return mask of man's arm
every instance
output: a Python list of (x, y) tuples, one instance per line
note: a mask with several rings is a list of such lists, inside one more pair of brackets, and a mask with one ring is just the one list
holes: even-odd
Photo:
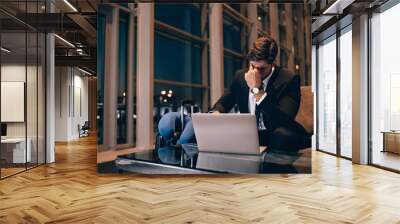
[(271, 127), (273, 129), (280, 126), (284, 126), (289, 125), (293, 123), (296, 116), (299, 108), (301, 95), (300, 90), (300, 79), (299, 75), (295, 75), (290, 81), (284, 89), (282, 95), (278, 101), (274, 102), (268, 95), (261, 101), (257, 107), (264, 116), (264, 121), (267, 127)]
[(228, 112), (234, 107), (235, 103), (235, 94), (234, 92), (237, 87), (238, 89), (237, 83), (238, 77), (242, 75), (242, 70), (236, 72), (235, 77), (229, 87), (225, 92), (223, 96), (221, 96), (219, 100), (217, 102), (212, 108), (211, 110), (213, 111), (217, 111), (221, 113), (226, 113)]
[(220, 97), (220, 98), (217, 102), (212, 108), (211, 110), (213, 111), (217, 111), (221, 113), (226, 113), (230, 111), (233, 107), (235, 103), (234, 94), (232, 88), (233, 90), (233, 82), (230, 87), (225, 91), (224, 95)]

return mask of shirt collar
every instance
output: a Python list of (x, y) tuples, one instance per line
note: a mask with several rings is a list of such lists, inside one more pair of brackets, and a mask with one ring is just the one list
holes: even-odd
[(266, 88), (269, 81), (272, 76), (272, 75), (274, 71), (275, 67), (273, 66), (271, 70), (271, 72), (268, 76), (268, 77), (263, 80), (263, 84), (264, 88)]

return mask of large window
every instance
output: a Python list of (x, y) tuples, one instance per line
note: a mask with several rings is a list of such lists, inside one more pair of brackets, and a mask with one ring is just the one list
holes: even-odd
[(343, 30), (339, 39), (340, 47), (340, 112), (340, 152), (342, 156), (350, 158), (352, 157), (352, 37), (351, 26), (350, 26)]
[(225, 88), (229, 88), (228, 87), (232, 81), (236, 72), (241, 69), (243, 68), (243, 59), (240, 57), (235, 56), (228, 53), (224, 55), (224, 84)]
[[(10, 16), (0, 13), (0, 83), (0, 104), (1, 141), (0, 148), (0, 179), (45, 163), (45, 49), (45, 35), (40, 31), (30, 27)], [(20, 17), (27, 13), (38, 13), (43, 2), (36, 1), (33, 3), (18, 2)], [(15, 6), (15, 2), (8, 2), (9, 6)]]
[(400, 95), (400, 69), (398, 59), (398, 55), (400, 51), (400, 43), (399, 45), (400, 34), (399, 30), (395, 28), (400, 20), (400, 4), (399, 4), (379, 14), (375, 14), (371, 20), (371, 32), (372, 36), (371, 55), (371, 96), (370, 101), (371, 107), (371, 121), (372, 159), (372, 163), (378, 165), (398, 170), (400, 170), (400, 133), (400, 101), (398, 96)]
[(187, 40), (177, 38), (170, 34), (166, 34), (162, 32), (157, 32), (155, 36), (155, 41), (154, 45), (155, 53), (155, 61), (154, 74), (156, 80), (166, 80), (192, 84), (190, 83), (201, 84), (202, 80), (201, 73), (201, 45)]
[(154, 76), (155, 80), (154, 89), (154, 131), (157, 131), (157, 124), (159, 120), (165, 113), (179, 110), (180, 106), (183, 101), (190, 100), (194, 103), (196, 108), (201, 109), (204, 101), (204, 91), (209, 91), (204, 81), (204, 74), (203, 59), (204, 54), (208, 52), (204, 51), (205, 43), (202, 34), (208, 30), (201, 30), (201, 27), (207, 28), (206, 21), (201, 21), (201, 14), (202, 10), (206, 10), (206, 5), (198, 4), (161, 4), (155, 4), (155, 15), (156, 23), (154, 39)]
[(336, 153), (336, 91), (336, 75), (337, 77), (336, 68), (336, 36), (334, 35), (319, 45), (317, 54), (318, 54), (317, 60), (318, 66), (318, 77), (317, 108), (318, 121), (317, 125), (318, 131), (317, 139), (318, 145), (318, 149), (332, 153)]
[(119, 43), (118, 66), (118, 79), (117, 102), (117, 144), (123, 144), (127, 143), (127, 97), (128, 71), (128, 51), (129, 29), (129, 20), (130, 18), (129, 13), (120, 10), (119, 33)]
[(105, 35), (107, 15), (109, 8), (103, 5), (98, 6), (97, 27), (97, 84), (97, 142), (99, 145), (103, 144), (103, 140), (104, 136), (103, 135), (104, 113), (104, 88), (105, 56)]
[(194, 35), (201, 36), (200, 9), (200, 4), (191, 4), (155, 4), (155, 19), (159, 21), (167, 24), (184, 31), (190, 33)]
[(267, 33), (269, 33), (271, 32), (270, 23), (270, 16), (269, 4), (259, 4), (257, 7), (257, 12), (258, 16), (257, 19), (260, 23), (261, 30), (262, 30)]
[(288, 66), (288, 60), (289, 58), (287, 53), (286, 50), (281, 48), (280, 51), (280, 66), (287, 68)]
[[(134, 13), (127, 7), (127, 3), (120, 3), (121, 8), (108, 4), (102, 4), (98, 6), (97, 23), (97, 118), (97, 140), (99, 147), (99, 151), (109, 150), (114, 147), (117, 149), (132, 147), (136, 144), (136, 135), (135, 131), (136, 121), (136, 45), (136, 19)], [(116, 127), (116, 139), (110, 139), (111, 135), (105, 136), (104, 125), (108, 119), (115, 119)], [(110, 55), (116, 53), (116, 71), (106, 75), (107, 66), (111, 66), (115, 62), (106, 61), (112, 59), (105, 59)], [(104, 110), (111, 107), (110, 106), (116, 102), (116, 110), (108, 117), (104, 117)], [(104, 96), (106, 90), (116, 90), (116, 100)], [(116, 39), (110, 33), (106, 33), (106, 30), (111, 29), (118, 24), (118, 29)], [(107, 49), (108, 44), (116, 40), (119, 43), (116, 49)], [(116, 140), (116, 146), (103, 146), (105, 139), (113, 144)], [(113, 21), (113, 12), (118, 12), (118, 21)], [(112, 78), (114, 82), (105, 82), (107, 76)], [(133, 36), (131, 40), (131, 33)], [(116, 52), (111, 51), (116, 50)]]
[(352, 28), (351, 24), (338, 32), (341, 36), (333, 35), (322, 42), (318, 45), (317, 58), (317, 141), (319, 150), (334, 154), (349, 159), (352, 157)]
[[(226, 89), (229, 86), (233, 79), (236, 71), (240, 70), (240, 69), (245, 67), (245, 53), (247, 50), (247, 37), (245, 34), (245, 26), (242, 21), (238, 20), (238, 18), (230, 16), (226, 11), (223, 16), (223, 34), (224, 56), (224, 85)], [(238, 10), (242, 5), (235, 4)], [(223, 10), (228, 10), (227, 8)]]

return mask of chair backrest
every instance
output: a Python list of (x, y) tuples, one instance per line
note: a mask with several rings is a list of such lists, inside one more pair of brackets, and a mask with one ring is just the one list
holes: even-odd
[(295, 120), (299, 123), (305, 128), (308, 133), (313, 133), (314, 125), (314, 94), (313, 94), (311, 86), (302, 86), (301, 89), (301, 101), (299, 110)]
[(89, 121), (85, 121), (85, 122), (81, 128), (84, 129), (82, 128), (86, 129), (89, 129), (90, 128), (90, 124)]

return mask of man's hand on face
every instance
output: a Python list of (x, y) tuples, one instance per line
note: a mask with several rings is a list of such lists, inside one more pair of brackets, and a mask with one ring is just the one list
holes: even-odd
[(247, 84), (250, 89), (261, 86), (261, 76), (256, 68), (255, 70), (251, 64), (248, 72), (245, 73), (245, 79)]

